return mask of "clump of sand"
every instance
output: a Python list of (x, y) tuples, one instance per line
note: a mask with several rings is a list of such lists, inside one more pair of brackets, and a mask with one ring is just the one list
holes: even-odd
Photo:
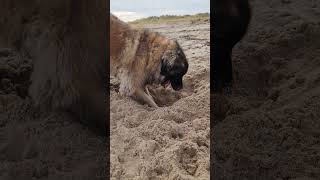
[(184, 89), (176, 93), (172, 88), (153, 87), (150, 92), (155, 98), (155, 100), (161, 107), (157, 109), (153, 109), (139, 103), (127, 97), (121, 97), (117, 91), (116, 82), (112, 82), (110, 113), (111, 115), (111, 173), (112, 179), (209, 179), (209, 142), (210, 134), (209, 105), (210, 97), (209, 76), (210, 30), (208, 22), (202, 22), (198, 24), (187, 22), (171, 25), (167, 24), (148, 26), (153, 30), (161, 33), (171, 38), (176, 38), (184, 50), (189, 62), (189, 69), (184, 78)]

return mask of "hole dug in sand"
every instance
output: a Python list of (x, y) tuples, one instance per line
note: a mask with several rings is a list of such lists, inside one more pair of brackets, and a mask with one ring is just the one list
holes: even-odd
[[(179, 91), (177, 91), (173, 90), (171, 86), (169, 86), (166, 88), (162, 87), (164, 86), (156, 85), (147, 85), (146, 87), (156, 103), (159, 107), (166, 107), (171, 106), (176, 102), (181, 99), (189, 96), (194, 93), (195, 93), (195, 88), (191, 80), (187, 79), (185, 83), (183, 88)], [(114, 91), (118, 93), (119, 93), (120, 83), (120, 82), (112, 78), (110, 80), (110, 91)], [(144, 91), (148, 94), (148, 92)]]
[(165, 88), (161, 86), (148, 86), (148, 89), (151, 95), (158, 106), (163, 107), (172, 106), (174, 103), (183, 98), (190, 96), (194, 91), (193, 87), (189, 86), (184, 87), (183, 89), (179, 91), (175, 91), (170, 87)]
[(181, 93), (175, 91), (171, 89), (160, 87), (154, 88), (156, 87), (148, 87), (150, 94), (153, 98), (157, 105), (161, 107), (170, 106), (171, 106), (180, 99), (182, 98)]

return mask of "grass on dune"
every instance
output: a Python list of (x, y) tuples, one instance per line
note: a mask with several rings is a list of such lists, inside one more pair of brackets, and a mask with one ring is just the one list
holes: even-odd
[(143, 27), (144, 25), (153, 24), (168, 24), (180, 22), (189, 21), (193, 22), (204, 21), (208, 21), (210, 17), (210, 14), (208, 13), (198, 13), (200, 14), (192, 15), (167, 15), (157, 16), (153, 16), (146, 18), (141, 19), (130, 22), (128, 23), (136, 27)]

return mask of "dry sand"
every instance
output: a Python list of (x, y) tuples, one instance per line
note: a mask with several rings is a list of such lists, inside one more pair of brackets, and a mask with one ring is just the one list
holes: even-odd
[(215, 179), (255, 179), (264, 180), (277, 179), (282, 180), (301, 179), (320, 179), (320, 173), (320, 0), (305, 1), (297, 0), (282, 0), (260, 1), (252, 1), (253, 9), (253, 18), (247, 36), (237, 46), (234, 50), (234, 57), (235, 85), (232, 95), (222, 96), (217, 95), (213, 98), (215, 117), (213, 118), (214, 122), (212, 149), (214, 153), (213, 167)]
[(184, 77), (184, 89), (179, 92), (173, 91), (171, 87), (167, 89), (160, 87), (155, 87), (151, 93), (155, 96), (156, 102), (163, 107), (156, 109), (152, 109), (129, 98), (125, 97), (121, 97), (117, 91), (117, 81), (113, 82), (111, 93), (111, 169), (112, 179), (134, 179), (139, 180), (150, 179), (154, 180), (159, 179), (165, 180), (170, 179), (190, 180), (197, 179), (209, 179), (209, 143), (210, 133), (209, 106), (210, 100), (209, 96), (210, 92), (209, 82), (210, 70), (209, 66), (210, 42), (210, 31), (209, 22), (202, 22), (196, 23), (187, 22), (175, 24), (151, 25), (146, 27), (170, 37), (177, 39), (185, 52), (189, 62), (189, 68), (188, 72)]

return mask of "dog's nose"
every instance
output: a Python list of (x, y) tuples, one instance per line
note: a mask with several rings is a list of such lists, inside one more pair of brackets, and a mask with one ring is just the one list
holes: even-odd
[(176, 86), (172, 84), (171, 83), (172, 88), (176, 91), (178, 91), (182, 89), (183, 88), (182, 84), (181, 86)]

